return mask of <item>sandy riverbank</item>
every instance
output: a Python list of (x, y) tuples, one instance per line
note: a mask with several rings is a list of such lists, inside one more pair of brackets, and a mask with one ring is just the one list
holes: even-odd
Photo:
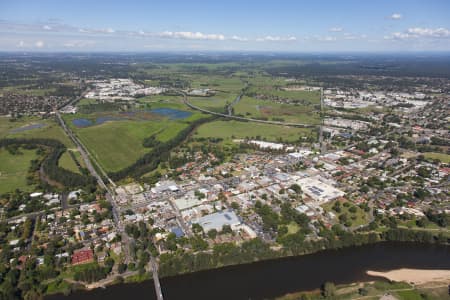
[(411, 269), (403, 268), (401, 269), (393, 270), (385, 272), (367, 271), (367, 274), (371, 276), (376, 276), (383, 277), (389, 280), (394, 281), (402, 281), (419, 285), (431, 282), (450, 282), (450, 270), (437, 270), (415, 269)]

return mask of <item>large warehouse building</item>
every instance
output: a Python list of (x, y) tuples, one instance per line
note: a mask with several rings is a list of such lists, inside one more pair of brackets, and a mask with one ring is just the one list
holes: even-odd
[(229, 209), (230, 210), (226, 210), (204, 216), (192, 222), (197, 223), (202, 226), (205, 232), (207, 232), (212, 229), (216, 229), (217, 231), (221, 231), (224, 225), (229, 225), (234, 231), (241, 223), (240, 219), (233, 210)]
[(344, 192), (334, 187), (329, 184), (324, 182), (325, 180), (318, 176), (303, 178), (297, 181), (298, 185), (301, 187), (303, 192), (308, 196), (320, 204), (328, 202), (343, 196), (346, 194)]

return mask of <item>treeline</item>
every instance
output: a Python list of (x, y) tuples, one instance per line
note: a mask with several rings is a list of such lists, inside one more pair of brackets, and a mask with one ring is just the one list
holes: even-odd
[(189, 124), (189, 126), (184, 129), (177, 134), (174, 138), (166, 142), (155, 143), (152, 151), (146, 154), (135, 162), (134, 164), (119, 171), (110, 173), (107, 175), (113, 180), (120, 180), (126, 177), (130, 176), (136, 178), (157, 168), (160, 162), (164, 162), (168, 159), (171, 149), (177, 146), (186, 139), (189, 134), (198, 126), (204, 123), (209, 122), (215, 119), (217, 117), (210, 117), (196, 120)]
[(98, 281), (107, 277), (107, 276), (110, 271), (108, 267), (104, 267), (100, 266), (96, 263), (95, 264), (91, 264), (83, 267), (79, 269), (74, 272), (74, 280), (79, 281), (90, 283)]
[(244, 242), (241, 246), (230, 243), (218, 244), (214, 246), (212, 253), (207, 253), (201, 252), (197, 254), (184, 252), (180, 251), (172, 253), (165, 253), (160, 256), (160, 275), (163, 277), (209, 269), (231, 265), (255, 262), (255, 261), (308, 254), (328, 249), (338, 249), (346, 247), (365, 245), (384, 241), (401, 242), (432, 243), (439, 243), (444, 244), (450, 241), (441, 233), (436, 235), (430, 232), (395, 228), (382, 233), (372, 232), (359, 232), (353, 233), (336, 227), (334, 230), (328, 229), (322, 230), (320, 234), (321, 239), (313, 241), (307, 240), (302, 237), (296, 239), (292, 239), (290, 243), (285, 244), (281, 250), (277, 251), (271, 249), (269, 245), (258, 238)]
[(42, 139), (33, 138), (29, 139), (4, 139), (0, 140), (0, 147), (9, 147), (12, 145), (22, 145), (27, 148), (31, 145), (38, 145), (45, 146), (51, 149), (50, 153), (46, 156), (42, 162), (42, 167), (44, 172), (50, 179), (60, 183), (67, 187), (75, 187), (84, 186), (95, 183), (95, 179), (91, 176), (84, 176), (59, 167), (58, 164), (59, 159), (63, 153), (67, 150), (66, 146), (57, 140), (51, 139)]

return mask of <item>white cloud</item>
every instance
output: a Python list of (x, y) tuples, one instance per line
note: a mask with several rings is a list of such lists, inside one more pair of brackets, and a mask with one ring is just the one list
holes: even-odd
[(166, 31), (158, 34), (159, 37), (168, 38), (182, 39), (195, 40), (225, 40), (225, 36), (222, 34), (206, 34), (199, 32), (176, 32)]
[(44, 25), (43, 28), (45, 30), (52, 30), (52, 27), (48, 25)]
[(17, 45), (19, 48), (23, 48), (25, 46), (25, 42), (22, 40), (20, 41), (19, 42)]
[(343, 28), (341, 27), (333, 27), (328, 30), (331, 32), (342, 32), (343, 30)]
[(318, 41), (329, 42), (335, 41), (337, 40), (336, 37), (330, 36), (326, 36), (322, 37), (320, 36), (316, 36), (316, 38)]
[(403, 18), (402, 14), (398, 13), (393, 13), (393, 14), (389, 16), (389, 19), (395, 20), (399, 20)]
[(365, 34), (361, 34), (357, 35), (359, 34), (347, 33), (347, 32), (342, 35), (344, 35), (344, 39), (347, 40), (365, 39), (367, 38), (367, 35)]
[(111, 34), (116, 32), (114, 29), (110, 28), (100, 29), (84, 28), (80, 28), (79, 27), (78, 32), (82, 33), (95, 34)]
[(35, 42), (35, 46), (38, 48), (43, 48), (45, 44), (43, 41), (40, 40)]
[(93, 46), (95, 43), (95, 41), (77, 40), (71, 40), (64, 43), (63, 46), (67, 48), (84, 48), (89, 46)]
[(233, 40), (240, 41), (248, 41), (248, 38), (238, 36), (234, 35), (230, 38)]
[(285, 37), (279, 36), (271, 36), (269, 35), (261, 38), (257, 38), (256, 41), (260, 42), (269, 41), (283, 41), (281, 42), (288, 41), (295, 41), (298, 39), (294, 36), (289, 36)]
[(446, 38), (450, 37), (450, 30), (447, 29), (442, 27), (433, 29), (434, 28), (430, 28), (412, 27), (414, 28), (409, 28), (403, 32), (395, 32), (388, 36), (383, 37), (386, 39), (394, 39), (403, 40), (408, 39), (429, 38)]

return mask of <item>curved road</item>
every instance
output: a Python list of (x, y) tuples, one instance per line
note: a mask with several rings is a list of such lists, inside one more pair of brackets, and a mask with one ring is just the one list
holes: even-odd
[(233, 116), (233, 115), (215, 112), (204, 109), (199, 107), (192, 104), (187, 100), (187, 96), (185, 93), (181, 92), (183, 96), (183, 102), (189, 107), (195, 110), (197, 110), (205, 113), (222, 117), (227, 118), (234, 119), (240, 121), (252, 122), (268, 124), (294, 127), (308, 128), (317, 127), (321, 125), (317, 125), (298, 123), (282, 122), (276, 121), (262, 120), (237, 116)]

